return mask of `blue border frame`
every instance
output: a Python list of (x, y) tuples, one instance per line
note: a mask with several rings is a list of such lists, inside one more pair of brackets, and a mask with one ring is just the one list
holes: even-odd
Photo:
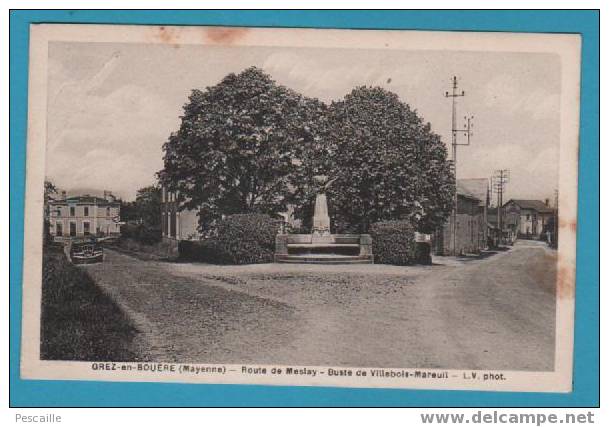
[[(10, 15), (10, 319), (10, 405), (17, 407), (40, 406), (170, 406), (358, 406), (459, 407), (463, 406), (486, 407), (492, 406), (531, 407), (593, 407), (599, 405), (599, 89), (599, 11), (548, 11), (431, 10), (415, 11), (181, 11), (161, 10), (125, 11), (107, 10), (72, 11), (62, 10), (15, 10)], [(29, 23), (67, 23), (159, 24), (351, 28), (539, 32), (560, 32), (579, 33), (583, 36), (579, 192), (579, 212), (577, 253), (574, 391), (570, 394), (403, 390), (385, 389), (343, 389), (339, 388), (131, 383), (111, 383), (84, 381), (26, 381), (19, 378), (21, 300), (26, 131), (27, 127), (27, 94)]]

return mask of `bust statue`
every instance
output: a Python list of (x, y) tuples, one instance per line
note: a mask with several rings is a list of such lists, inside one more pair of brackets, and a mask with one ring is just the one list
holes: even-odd
[(318, 193), (325, 193), (331, 186), (336, 179), (336, 178), (329, 179), (327, 176), (323, 175), (318, 175), (313, 178), (318, 189)]

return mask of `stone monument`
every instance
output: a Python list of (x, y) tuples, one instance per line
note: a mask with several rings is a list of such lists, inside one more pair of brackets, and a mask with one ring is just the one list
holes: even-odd
[(316, 196), (312, 228), (313, 241), (318, 242), (331, 241), (330, 224), (330, 219), (328, 213), (328, 208), (326, 194), (324, 193), (318, 193)]
[(372, 253), (372, 239), (369, 234), (332, 234), (330, 228), (330, 216), (328, 212), (327, 190), (335, 179), (330, 180), (325, 176), (320, 175), (315, 177), (318, 190), (315, 199), (315, 209), (313, 213), (313, 222), (310, 234), (289, 234), (280, 229), (275, 239), (275, 262), (309, 263), (322, 264), (371, 264), (374, 260)]
[(372, 240), (369, 234), (331, 234), (326, 190), (332, 181), (320, 186), (321, 190), (316, 195), (311, 234), (288, 234), (281, 227), (275, 239), (275, 262), (300, 263), (336, 264), (351, 263), (373, 263)]

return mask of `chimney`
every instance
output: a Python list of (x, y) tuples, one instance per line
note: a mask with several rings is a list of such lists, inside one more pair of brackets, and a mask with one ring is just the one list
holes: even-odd
[(66, 192), (67, 191), (63, 190), (61, 192), (61, 200), (66, 200), (67, 197)]
[(115, 197), (113, 196), (112, 192), (108, 190), (104, 190), (103, 195), (104, 195), (103, 197), (106, 201), (110, 202), (114, 202), (115, 201)]

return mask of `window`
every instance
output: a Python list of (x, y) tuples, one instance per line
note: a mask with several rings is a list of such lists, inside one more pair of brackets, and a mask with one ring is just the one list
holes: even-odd
[(107, 207), (106, 210), (106, 216), (108, 216), (108, 218), (111, 214), (111, 212), (110, 207)]
[(526, 218), (527, 221), (530, 220), (530, 214), (528, 214), (527, 213)]
[(76, 223), (74, 222), (70, 222), (69, 227), (70, 227), (69, 231), (69, 235), (73, 237), (76, 236)]
[(56, 225), (56, 236), (60, 236), (60, 238), (63, 234), (62, 226), (63, 226), (62, 222), (57, 222)]
[(73, 217), (75, 216), (75, 208), (76, 207), (72, 206), (70, 208), (70, 216)]
[(86, 236), (90, 235), (90, 223), (88, 222), (83, 222), (83, 234)]
[(84, 216), (89, 216), (89, 207), (85, 206), (84, 209)]

